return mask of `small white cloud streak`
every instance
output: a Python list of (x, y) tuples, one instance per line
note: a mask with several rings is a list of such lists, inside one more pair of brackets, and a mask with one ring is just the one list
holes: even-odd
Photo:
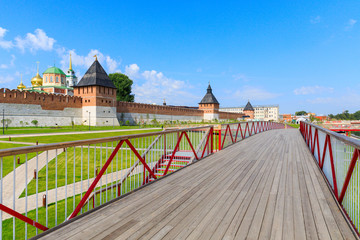
[(357, 22), (357, 20), (353, 19), (349, 19), (349, 20), (346, 27), (345, 26), (345, 30), (351, 30)]
[(321, 17), (319, 16), (317, 16), (312, 18), (311, 17), (310, 22), (311, 24), (315, 24), (320, 23), (321, 19)]
[(16, 59), (15, 55), (12, 54), (11, 57), (10, 63), (8, 64), (0, 64), (0, 69), (8, 69), (9, 67), (13, 67), (14, 65), (14, 63)]
[(315, 86), (305, 86), (298, 88), (293, 91), (295, 95), (307, 95), (314, 94), (327, 93), (331, 93), (335, 90), (333, 88), (329, 87), (317, 86), (317, 85)]
[(262, 88), (250, 86), (245, 86), (240, 90), (235, 91), (233, 97), (237, 99), (248, 100), (248, 99), (253, 100), (266, 100), (275, 98), (281, 95), (279, 94), (270, 92)]
[(13, 43), (10, 41), (3, 40), (4, 37), (8, 31), (7, 29), (0, 27), (0, 48), (7, 49), (9, 49), (13, 47)]

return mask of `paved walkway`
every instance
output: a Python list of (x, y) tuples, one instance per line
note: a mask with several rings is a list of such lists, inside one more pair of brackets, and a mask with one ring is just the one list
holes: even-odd
[(258, 134), (214, 154), (190, 166), (178, 171), (89, 214), (81, 216), (72, 222), (61, 225), (43, 237), (45, 239), (236, 239), (355, 239), (355, 236), (343, 216), (302, 138), (298, 130), (286, 129), (288, 130), (274, 130)]
[[(3, 179), (3, 204), (13, 209), (13, 201), (15, 196), (15, 210), (25, 206), (20, 206), (19, 199), (20, 195), (24, 190), (26, 185), (30, 183), (34, 176), (34, 169), (36, 169), (36, 162), (38, 163), (38, 172), (46, 165), (46, 151), (38, 155), (38, 161), (37, 161), (35, 157), (27, 161), (27, 169), (25, 163), (18, 167), (13, 171), (6, 175)], [(56, 150), (48, 150), (48, 162), (56, 158)], [(58, 149), (57, 152), (59, 154), (63, 152), (63, 149)], [(7, 214), (3, 214), (3, 219), (5, 219)], [(14, 187), (15, 189), (15, 195), (14, 192)], [(13, 180), (15, 176), (15, 181)]]

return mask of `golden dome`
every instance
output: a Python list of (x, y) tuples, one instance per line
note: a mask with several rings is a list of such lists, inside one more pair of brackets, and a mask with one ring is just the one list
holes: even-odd
[(17, 87), (17, 89), (22, 90), (26, 88), (26, 87), (22, 82), (22, 74), (21, 77), (21, 82)]
[(39, 73), (37, 73), (36, 76), (31, 79), (32, 88), (33, 87), (37, 87), (42, 86), (43, 80), (41, 76), (40, 77)]
[(43, 80), (41, 76), (39, 74), (39, 62), (37, 62), (37, 72), (36, 76), (31, 79), (32, 88), (33, 87), (37, 87), (42, 86), (43, 82)]

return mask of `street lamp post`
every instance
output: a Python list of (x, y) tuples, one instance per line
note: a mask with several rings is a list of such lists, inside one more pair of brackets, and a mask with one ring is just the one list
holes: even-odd
[(4, 117), (4, 108), (3, 111), (3, 134), (4, 136), (4, 131), (5, 127), (4, 122), (5, 124)]

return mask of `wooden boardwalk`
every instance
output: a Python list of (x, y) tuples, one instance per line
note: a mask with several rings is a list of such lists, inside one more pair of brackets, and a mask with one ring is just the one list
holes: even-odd
[(274, 130), (258, 134), (238, 143), (137, 191), (100, 209), (78, 219), (71, 223), (58, 228), (43, 237), (45, 239), (356, 239), (333, 198), (298, 130), (288, 129), (284, 130)]

